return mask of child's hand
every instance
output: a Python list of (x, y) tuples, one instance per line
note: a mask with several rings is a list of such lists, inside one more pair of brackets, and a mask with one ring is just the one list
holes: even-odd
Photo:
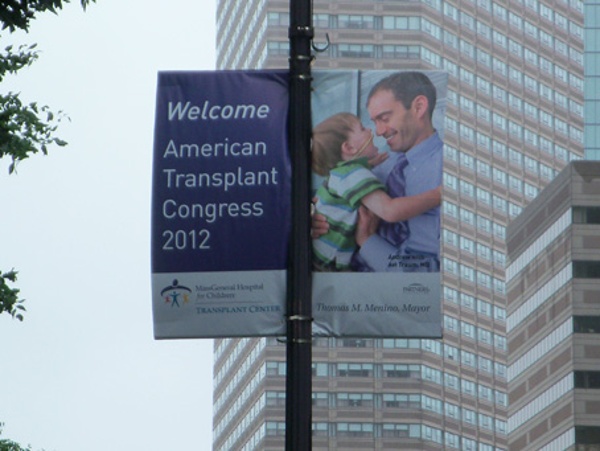
[[(317, 239), (328, 232), (329, 228), (329, 225), (327, 221), (326, 217), (320, 214), (313, 209), (311, 209), (311, 236), (313, 239)], [(313, 207), (316, 202), (316, 199), (313, 199)]]
[(389, 157), (389, 154), (385, 152), (381, 153), (379, 153), (374, 157), (368, 160), (368, 163), (370, 167), (374, 167), (380, 164), (384, 161)]

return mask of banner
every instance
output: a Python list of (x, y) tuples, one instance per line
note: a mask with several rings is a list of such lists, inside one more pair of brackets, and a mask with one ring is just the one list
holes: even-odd
[(219, 71), (213, 72), (161, 72), (158, 76), (154, 146), (152, 204), (152, 287), (155, 338), (192, 338), (284, 335), (286, 270), (290, 223), (291, 171), (287, 147), (288, 71)]
[(315, 213), (328, 225), (328, 232), (313, 240), (313, 334), (319, 336), (388, 337), (441, 337), (440, 217), (444, 119), (446, 107), (447, 73), (435, 71), (314, 71), (312, 104), (313, 120), (312, 154)]

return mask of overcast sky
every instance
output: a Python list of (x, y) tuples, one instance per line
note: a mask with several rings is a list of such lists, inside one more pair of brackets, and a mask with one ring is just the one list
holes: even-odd
[(3, 437), (46, 451), (210, 450), (212, 442), (212, 340), (160, 341), (153, 340), (150, 289), (150, 209), (152, 144), (157, 70), (177, 69), (215, 69), (215, 0), (98, 0), (84, 14), (76, 0), (57, 15), (46, 13), (33, 22), (29, 34), (2, 35), (1, 48), (13, 42), (39, 43), (41, 57), (33, 66), (0, 84), (1, 91), (20, 91), (24, 99), (49, 105), (54, 111), (64, 110), (72, 120), (61, 125), (58, 134), (70, 144), (65, 148), (52, 148), (48, 156), (36, 156), (18, 165), (18, 175), (7, 175), (9, 160), (0, 160), (0, 270), (18, 269), (21, 294), (26, 300), (27, 316), (22, 323), (0, 314), (0, 422), (5, 422)]

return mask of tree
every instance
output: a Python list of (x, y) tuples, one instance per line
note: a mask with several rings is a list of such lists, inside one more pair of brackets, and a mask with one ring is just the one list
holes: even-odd
[[(0, 451), (31, 451), (31, 447), (29, 445), (26, 449), (17, 443), (13, 441), (8, 439), (4, 439), (0, 438)], [(0, 436), (2, 433), (2, 429), (4, 425), (3, 423), (0, 423)]]
[[(10, 175), (15, 172), (17, 164), (31, 155), (40, 152), (47, 154), (48, 146), (52, 144), (64, 147), (67, 143), (55, 136), (58, 124), (65, 115), (61, 112), (54, 114), (48, 106), (39, 106), (36, 102), (25, 104), (21, 101), (19, 93), (0, 93), (0, 158), (8, 157), (12, 160), (8, 170)], [(56, 13), (70, 0), (1, 0), (0, 5), (0, 19), (1, 29), (13, 32), (19, 29), (27, 32), (31, 21), (36, 18), (36, 14), (48, 11)], [(30, 65), (39, 57), (35, 45), (28, 46), (22, 45), (15, 50), (12, 45), (7, 47), (0, 54), (0, 84), (7, 74), (15, 74), (21, 69)], [(24, 313), (23, 300), (18, 297), (19, 290), (8, 285), (16, 281), (17, 272), (13, 270), (6, 272), (0, 270), (0, 313), (6, 312), (22, 322)], [(81, 0), (81, 4), (84, 9), (94, 0)]]

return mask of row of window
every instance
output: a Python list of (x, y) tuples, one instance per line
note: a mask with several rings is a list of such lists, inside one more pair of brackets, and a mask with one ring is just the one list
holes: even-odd
[[(508, 201), (505, 197), (496, 195), (489, 191), (465, 180), (445, 172), (443, 182), (445, 187), (449, 188), (458, 193), (470, 197), (495, 210), (500, 211), (505, 214), (510, 214), (514, 217), (521, 213), (522, 209), (520, 206)], [(539, 189), (535, 186), (528, 183), (517, 177), (508, 176), (509, 188), (522, 196), (524, 195), (531, 200), (537, 196)]]
[(574, 386), (573, 376), (569, 374), (563, 378), (509, 417), (507, 424), (509, 434), (513, 432), (532, 418), (533, 418), (545, 409), (554, 404), (563, 396), (571, 391)]
[[(312, 406), (330, 409), (343, 408), (390, 409), (406, 409), (431, 411), (440, 415), (444, 415), (455, 420), (460, 421), (502, 434), (506, 434), (506, 425), (504, 421), (498, 420), (494, 427), (494, 418), (446, 401), (424, 395), (411, 393), (347, 393), (312, 392)], [(282, 391), (266, 391), (266, 406), (281, 407), (285, 406), (286, 393)]]
[[(522, 192), (522, 185), (516, 184), (513, 180), (515, 177), (510, 176), (506, 171), (491, 165), (485, 161), (474, 157), (468, 153), (459, 151), (455, 148), (445, 143), (444, 158), (455, 162), (462, 168), (470, 169), (478, 175), (489, 179), (502, 186), (511, 188)], [(508, 152), (506, 152), (506, 146), (496, 146), (498, 155), (505, 159), (508, 157), (508, 161), (525, 171), (535, 176), (540, 176), (550, 182), (556, 176), (556, 171), (550, 167), (508, 146)], [(484, 150), (490, 149), (489, 144), (489, 140), (485, 139), (482, 141), (478, 139), (478, 145)], [(568, 162), (568, 152), (561, 157), (567, 158), (564, 162)]]
[(507, 319), (507, 332), (511, 331), (532, 314), (550, 298), (558, 295), (559, 291), (563, 289), (572, 279), (572, 264), (568, 263), (546, 283), (538, 289), (515, 310)]
[(572, 318), (569, 318), (553, 330), (535, 345), (531, 345), (529, 349), (508, 367), (508, 378), (512, 381), (529, 368), (533, 366), (540, 360), (548, 357), (548, 354), (554, 350), (568, 338), (573, 334)]
[(502, 351), (507, 351), (506, 338), (502, 335), (493, 333), (485, 328), (476, 326), (466, 321), (460, 320), (457, 319), (448, 315), (444, 315), (444, 326), (445, 330), (452, 331), (477, 342), (492, 346)]
[(483, 315), (492, 318), (496, 321), (506, 322), (506, 310), (503, 308), (477, 298), (466, 293), (464, 293), (452, 288), (444, 286), (443, 289), (443, 295), (444, 301), (450, 302), (471, 310), (476, 311), (479, 315)]
[(509, 265), (506, 269), (506, 280), (508, 284), (514, 277), (543, 252), (546, 252), (551, 243), (565, 231), (572, 224), (572, 214), (570, 210), (566, 210), (555, 222), (551, 224), (543, 234), (539, 237)]
[(505, 293), (505, 284), (504, 280), (492, 276), (486, 272), (478, 270), (469, 265), (444, 256), (442, 263), (443, 269), (447, 274), (454, 275), (462, 280), (487, 289), (502, 295)]
[[(504, 22), (508, 22), (510, 26), (541, 45), (559, 53), (568, 58), (570, 57), (579, 64), (584, 63), (581, 53), (553, 35), (553, 30), (538, 26), (514, 12), (508, 10), (499, 4), (495, 4), (494, 11), (496, 16)], [(480, 38), (484, 38), (498, 47), (515, 54), (522, 58), (524, 47), (501, 32), (493, 28), (483, 21), (478, 20), (473, 16), (465, 11), (460, 10), (450, 3), (444, 1), (442, 10), (444, 15), (454, 20), (464, 29), (469, 30)], [(565, 27), (564, 31), (580, 40), (583, 40), (583, 28), (576, 23), (558, 20)], [(436, 38), (440, 39), (440, 33), (434, 28), (430, 33)], [(559, 14), (560, 17), (565, 17)], [(424, 26), (425, 31), (428, 31)]]
[[(322, 13), (313, 15), (313, 25), (318, 29), (354, 29), (377, 30), (429, 30), (436, 25), (420, 17), (396, 16), (351, 15), (345, 14), (331, 15)], [(510, 48), (508, 37), (489, 26), (486, 22), (478, 20), (472, 15), (465, 11), (461, 11), (450, 3), (441, 1), (435, 2), (438, 10), (458, 23), (464, 28), (473, 32), (506, 49)], [(567, 44), (546, 31), (494, 2), (494, 16), (532, 37), (538, 39), (543, 44), (567, 56), (569, 47)], [(583, 39), (583, 28), (563, 15), (543, 5), (541, 13), (543, 18), (555, 23), (557, 27), (581, 40)], [(271, 12), (268, 16), (268, 25), (272, 27), (289, 27), (289, 13)], [(430, 31), (433, 35), (436, 31)]]
[[(340, 377), (397, 378), (421, 380), (428, 381), (479, 399), (494, 403), (500, 406), (507, 406), (507, 399), (506, 394), (486, 386), (425, 365), (413, 364), (384, 364), (362, 363), (338, 363), (312, 362), (312, 377)], [(266, 376), (286, 376), (286, 362), (268, 361), (266, 365)], [(495, 376), (506, 379), (506, 366), (497, 362), (493, 362)]]
[[(506, 118), (498, 113), (492, 113), (492, 123), (494, 129), (509, 133), (512, 139), (517, 139), (532, 147), (538, 148), (550, 156), (564, 162), (581, 159), (578, 155), (532, 131), (519, 123)], [(513, 149), (513, 157), (511, 159), (506, 145), (492, 139), (485, 133), (478, 131), (472, 127), (446, 116), (445, 121), (445, 129), (471, 142), (482, 150), (493, 153), (499, 156), (509, 156), (508, 161), (525, 168), (523, 161), (523, 157), (519, 157), (517, 151)], [(583, 142), (583, 133), (577, 128), (557, 119), (553, 123), (557, 131), (577, 142)]]
[[(483, 372), (502, 377), (505, 373), (505, 367), (499, 364), (495, 367), (493, 360), (475, 354), (443, 342), (439, 340), (423, 339), (394, 339), (390, 338), (373, 340), (365, 339), (335, 339), (340, 346), (347, 347), (362, 347), (392, 349), (417, 349), (432, 353), (446, 359), (455, 361)], [(476, 326), (465, 321), (460, 321), (445, 314), (444, 319), (444, 329), (453, 331), (478, 342), (492, 346), (503, 352), (508, 348), (504, 335), (495, 334), (484, 328)], [(327, 338), (319, 338), (314, 340), (315, 347), (321, 345), (327, 347)], [(343, 376), (357, 376), (360, 372), (350, 373), (345, 367)], [(365, 377), (369, 377), (370, 372), (366, 370), (362, 373)], [(479, 396), (491, 402), (491, 397), (481, 396), (481, 392)]]
[[(313, 437), (368, 438), (421, 439), (434, 442), (442, 446), (446, 449), (460, 449), (464, 451), (506, 451), (491, 445), (447, 432), (437, 428), (422, 424), (406, 423), (370, 423), (348, 422), (331, 423), (315, 422), (311, 425)], [(265, 436), (285, 436), (285, 422), (266, 422), (261, 431), (255, 433), (256, 438), (252, 437), (241, 450), (246, 451), (256, 451), (260, 449), (261, 443)]]
[(447, 229), (442, 229), (442, 240), (444, 243), (471, 254), (494, 264), (495, 266), (503, 269), (505, 265), (505, 253), (495, 250), (488, 246)]
[[(572, 26), (567, 27), (568, 18), (544, 5), (536, 0), (516, 0), (516, 2), (527, 7), (537, 14), (539, 14), (547, 20), (556, 24), (559, 28), (572, 33), (578, 32), (570, 28)], [(501, 20), (505, 22), (509, 19), (509, 10), (500, 4), (491, 0), (473, 0), (472, 3), (481, 9), (493, 15), (493, 17)], [(580, 0), (566, 0), (562, 2), (567, 6), (571, 8), (576, 12), (583, 13), (583, 2)], [(437, 10), (442, 12), (443, 4), (443, 0), (425, 0), (425, 3)], [(571, 24), (578, 25), (572, 22), (568, 22)]]
[(475, 213), (468, 208), (457, 205), (447, 200), (442, 203), (443, 213), (446, 215), (474, 228), (476, 228), (482, 232), (492, 236), (498, 237), (499, 239), (504, 240), (506, 236), (506, 227), (481, 215)]

